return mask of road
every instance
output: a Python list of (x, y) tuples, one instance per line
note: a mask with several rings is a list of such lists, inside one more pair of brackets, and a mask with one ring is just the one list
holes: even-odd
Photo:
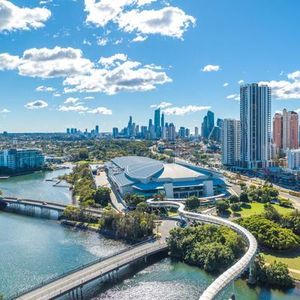
[(169, 232), (171, 228), (175, 227), (175, 222), (167, 220), (168, 221), (163, 221), (160, 230), (161, 234), (161, 238), (157, 240), (147, 242), (131, 248), (113, 256), (91, 265), (81, 270), (76, 271), (66, 276), (56, 280), (32, 291), (18, 297), (17, 299), (24, 300), (45, 300), (55, 298), (79, 287), (100, 277), (110, 273), (115, 270), (117, 270), (121, 267), (150, 255), (166, 250), (167, 248), (166, 238), (169, 236)]
[(112, 205), (117, 211), (122, 212), (127, 209), (125, 205), (122, 201), (121, 197), (119, 197), (117, 191), (115, 191), (114, 187), (111, 185), (108, 179), (107, 175), (105, 171), (101, 171), (96, 175), (94, 177), (97, 188), (101, 186), (107, 187), (111, 189), (111, 191), (110, 196)]

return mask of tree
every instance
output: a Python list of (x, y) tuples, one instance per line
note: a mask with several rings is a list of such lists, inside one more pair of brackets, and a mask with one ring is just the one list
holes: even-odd
[(239, 201), (239, 197), (235, 195), (231, 195), (229, 198), (229, 202), (232, 203), (238, 203)]
[(98, 188), (95, 193), (94, 198), (95, 202), (99, 204), (103, 207), (107, 206), (111, 199), (110, 196), (111, 191), (110, 188), (106, 187), (98, 187)]
[(255, 276), (258, 282), (262, 284), (277, 288), (290, 288), (294, 286), (293, 280), (289, 274), (289, 271), (287, 265), (281, 262), (276, 261), (270, 264), (266, 264), (263, 256), (260, 253), (256, 258), (254, 263), (255, 267)]
[(200, 207), (200, 202), (198, 198), (199, 197), (193, 196), (186, 199), (185, 204), (187, 209), (190, 210), (194, 210)]
[(235, 212), (236, 211), (240, 211), (241, 209), (239, 204), (237, 203), (232, 203), (230, 206), (231, 210)]
[(282, 227), (278, 224), (273, 221), (267, 219), (262, 215), (255, 215), (239, 219), (237, 222), (242, 226), (246, 228), (257, 238), (259, 245), (267, 248), (273, 250), (289, 250), (298, 248), (300, 245), (300, 238), (294, 234), (292, 230)]
[(240, 256), (245, 247), (245, 243), (241, 237), (232, 230), (224, 226), (206, 225), (196, 223), (196, 225), (184, 228), (175, 228), (171, 230), (169, 239), (167, 241), (171, 256), (190, 264), (195, 265), (211, 273), (218, 273), (225, 269), (234, 262), (234, 260)]
[(243, 192), (241, 193), (239, 198), (241, 202), (245, 203), (249, 202), (249, 200), (247, 192)]
[(223, 200), (221, 200), (217, 202), (216, 205), (216, 209), (219, 215), (220, 214), (224, 214), (229, 212), (228, 209), (229, 209), (229, 205), (227, 201)]
[(269, 203), (266, 203), (264, 206), (264, 214), (265, 218), (266, 218), (272, 221), (276, 222), (280, 222), (281, 218), (281, 216), (275, 208), (274, 206)]
[(87, 149), (83, 148), (82, 147), (79, 151), (78, 156), (80, 161), (81, 160), (87, 160), (89, 158), (89, 154)]

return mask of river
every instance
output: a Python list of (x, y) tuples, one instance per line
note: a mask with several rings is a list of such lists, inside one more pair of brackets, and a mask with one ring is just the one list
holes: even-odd
[(41, 171), (25, 175), (11, 177), (7, 179), (0, 179), (0, 188), (5, 196), (18, 197), (29, 199), (38, 200), (43, 200), (51, 202), (55, 202), (65, 204), (71, 203), (71, 192), (68, 188), (56, 186), (58, 187), (53, 186), (55, 182), (51, 181), (45, 181), (54, 178), (56, 178), (61, 175), (71, 172), (71, 169), (61, 169), (49, 172)]
[[(0, 211), (0, 293), (7, 297), (28, 288), (99, 258), (106, 257), (123, 249), (127, 246), (120, 242), (106, 239), (95, 233), (79, 231), (61, 226), (57, 221), (24, 216)], [(196, 300), (208, 284), (213, 281), (213, 277), (198, 269), (179, 262), (174, 262), (168, 258), (147, 267), (133, 276), (113, 286), (105, 285), (105, 291), (102, 285), (93, 285), (89, 294), (94, 295), (94, 299), (127, 300), (131, 299), (140, 300), (154, 300), (158, 299), (171, 300), (187, 299)], [(71, 194), (67, 188), (53, 187), (53, 183), (44, 179), (56, 177), (66, 172), (66, 169), (52, 172), (39, 172), (28, 175), (15, 177), (0, 181), (0, 188), (5, 195), (36, 199), (43, 199), (49, 201), (57, 201), (61, 203), (71, 203)], [(219, 299), (227, 299), (234, 291), (238, 299), (253, 300), (257, 299), (268, 300), (293, 300), (300, 299), (300, 289), (292, 289), (284, 293), (274, 290), (256, 288), (252, 289), (248, 287), (245, 281), (239, 280), (221, 295)]]

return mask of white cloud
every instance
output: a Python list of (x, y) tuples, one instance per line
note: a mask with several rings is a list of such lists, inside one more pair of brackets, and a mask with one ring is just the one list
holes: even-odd
[(65, 92), (102, 92), (111, 95), (121, 92), (132, 92), (153, 90), (158, 85), (164, 84), (172, 81), (165, 72), (154, 70), (151, 68), (144, 66), (139, 62), (127, 60), (128, 61), (122, 61), (126, 56), (117, 55), (110, 58), (101, 58), (99, 62), (107, 66), (103, 69), (94, 69), (89, 75), (78, 75), (66, 78), (63, 83), (65, 87)]
[(0, 70), (11, 70), (16, 69), (20, 62), (20, 60), (18, 56), (14, 56), (7, 53), (3, 53), (1, 54), (0, 55)]
[(79, 98), (70, 97), (66, 99), (64, 103), (67, 104), (76, 104), (80, 101)]
[(194, 26), (196, 22), (195, 18), (184, 13), (184, 11), (179, 8), (169, 6), (171, 7), (165, 7), (159, 10), (137, 10), (137, 9), (122, 13), (118, 18), (118, 24), (120, 28), (126, 32), (137, 32), (143, 34), (159, 34), (165, 36), (177, 38), (182, 38), (184, 33), (190, 25)]
[(140, 6), (146, 5), (156, 1), (158, 0), (137, 0), (137, 5)]
[(186, 114), (200, 111), (207, 110), (211, 108), (210, 106), (200, 106), (192, 105), (188, 105), (186, 106), (178, 107), (174, 107), (166, 108), (163, 112), (167, 115), (174, 115), (181, 116), (186, 115)]
[(93, 44), (88, 40), (84, 39), (83, 41), (83, 45), (86, 45), (90, 46)]
[(121, 30), (131, 33), (132, 32), (144, 34), (159, 34), (164, 36), (168, 36), (176, 38), (182, 38), (184, 33), (191, 25), (194, 26), (196, 22), (195, 18), (185, 13), (184, 11), (177, 7), (168, 6), (155, 10), (143, 10), (139, 7), (156, 1), (154, 0), (120, 0), (116, 1), (108, 0), (101, 0), (97, 2), (94, 0), (85, 0), (85, 10), (87, 14), (86, 22), (94, 25), (98, 27), (104, 27), (110, 22), (116, 23)]
[(271, 88), (272, 94), (275, 99), (280, 99), (284, 100), (293, 99), (300, 99), (300, 71), (296, 69), (296, 71), (287, 74), (287, 79), (285, 80), (281, 80), (277, 81), (275, 80), (267, 81), (263, 81), (258, 84), (262, 85), (267, 85)]
[(120, 65), (122, 61), (123, 62), (127, 60), (127, 55), (120, 53), (118, 53), (110, 57), (101, 57), (99, 61), (100, 64), (107, 68), (111, 66), (113, 66)]
[(53, 2), (52, 0), (42, 0), (38, 3), (41, 5), (45, 5), (49, 4)]
[(108, 115), (112, 115), (112, 110), (104, 107), (98, 107), (87, 111), (88, 113), (95, 114)]
[(163, 108), (161, 109), (168, 107), (172, 105), (172, 103), (163, 101), (164, 102), (162, 102), (158, 104), (153, 104), (149, 107), (152, 108)]
[(244, 80), (239, 80), (238, 83), (240, 85), (244, 84)]
[(127, 5), (132, 4), (133, 0), (119, 0), (115, 1), (109, 0), (101, 0), (96, 2), (96, 0), (85, 0), (85, 10), (87, 13), (86, 23), (91, 23), (97, 26), (98, 27), (102, 27), (106, 25), (111, 21), (112, 21), (122, 12), (124, 7)]
[(56, 89), (52, 87), (42, 86), (38, 86), (36, 89), (36, 91), (41, 92), (54, 92), (55, 90)]
[(227, 87), (229, 84), (230, 83), (226, 82), (223, 84), (223, 87)]
[(97, 40), (97, 44), (102, 47), (106, 46), (109, 40), (107, 39), (109, 38), (102, 38), (98, 37)]
[(61, 94), (57, 92), (58, 93), (54, 93), (53, 96), (54, 97), (60, 97), (61, 95)]
[(216, 72), (220, 70), (220, 66), (218, 65), (208, 65), (204, 66), (201, 70), (203, 72)]
[(32, 101), (27, 103), (27, 104), (24, 105), (24, 107), (31, 110), (38, 109), (42, 109), (48, 107), (48, 103), (43, 100), (35, 100), (37, 101)]
[(43, 8), (37, 8), (19, 7), (13, 4), (12, 2), (4, 0), (0, 0), (0, 32), (20, 30), (25, 30), (36, 29), (44, 26), (44, 23), (50, 18), (51, 14), (50, 10)]
[(80, 49), (56, 47), (52, 49), (43, 48), (39, 49), (34, 48), (25, 51), (22, 57), (13, 56), (6, 53), (0, 55), (0, 70), (15, 69), (23, 76), (46, 78), (65, 77), (63, 83), (65, 92), (101, 92), (110, 95), (125, 91), (133, 92), (140, 91), (147, 91), (155, 89), (157, 85), (165, 84), (172, 81), (163, 70), (162, 67), (154, 64), (143, 65), (139, 62), (129, 60), (126, 55), (122, 53), (118, 53), (110, 57), (101, 57), (98, 65), (83, 57), (82, 51)]
[(24, 52), (22, 57), (13, 56), (6, 53), (0, 55), (0, 69), (12, 69), (17, 68), (20, 75), (25, 76), (46, 78), (59, 77), (63, 77), (75, 74), (83, 74), (87, 73), (92, 69), (94, 65), (90, 60), (83, 58), (81, 49), (55, 47), (54, 49), (42, 48), (39, 49), (35, 48), (29, 49)]
[(1, 110), (0, 113), (3, 114), (10, 113), (11, 111), (5, 108)]
[(228, 95), (226, 98), (230, 100), (233, 100), (240, 101), (240, 95), (238, 94), (230, 94), (232, 95)]
[(148, 37), (147, 36), (137, 35), (133, 40), (132, 38), (132, 42), (141, 42), (145, 41)]
[(58, 110), (64, 112), (70, 112), (68, 111), (74, 112), (78, 112), (80, 113), (85, 112), (90, 108), (80, 105), (72, 105), (68, 106), (63, 105), (59, 106)]
[(91, 96), (87, 96), (83, 98), (86, 100), (92, 100), (96, 98), (92, 96)]

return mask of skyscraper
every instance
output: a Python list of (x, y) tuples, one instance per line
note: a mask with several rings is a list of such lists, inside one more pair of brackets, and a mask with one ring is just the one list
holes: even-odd
[(262, 168), (269, 166), (270, 161), (271, 139), (271, 89), (266, 85), (261, 86), (255, 83), (251, 84), (245, 84), (240, 87), (240, 110), (241, 132), (241, 166), (249, 169)]
[(282, 150), (282, 114), (280, 113), (276, 113), (273, 118), (273, 142), (276, 146), (277, 150), (278, 153), (281, 148)]
[(208, 111), (206, 116), (204, 117), (201, 128), (202, 133), (202, 137), (206, 139), (210, 137), (209, 136), (214, 127), (214, 113), (210, 111)]
[(293, 111), (288, 111), (284, 109), (282, 114), (280, 113), (276, 113), (273, 118), (273, 141), (276, 145), (277, 149), (282, 151), (285, 153), (290, 149), (297, 149), (299, 146), (299, 118), (297, 113)]
[(170, 123), (168, 127), (168, 140), (173, 141), (175, 140), (176, 136), (176, 129), (173, 123)]
[(222, 163), (225, 165), (232, 166), (236, 165), (240, 158), (240, 122), (239, 120), (231, 119), (224, 119), (222, 130)]
[(160, 113), (160, 108), (159, 108), (155, 110), (154, 115), (154, 123), (156, 138), (159, 138), (160, 136), (160, 126), (161, 122)]

